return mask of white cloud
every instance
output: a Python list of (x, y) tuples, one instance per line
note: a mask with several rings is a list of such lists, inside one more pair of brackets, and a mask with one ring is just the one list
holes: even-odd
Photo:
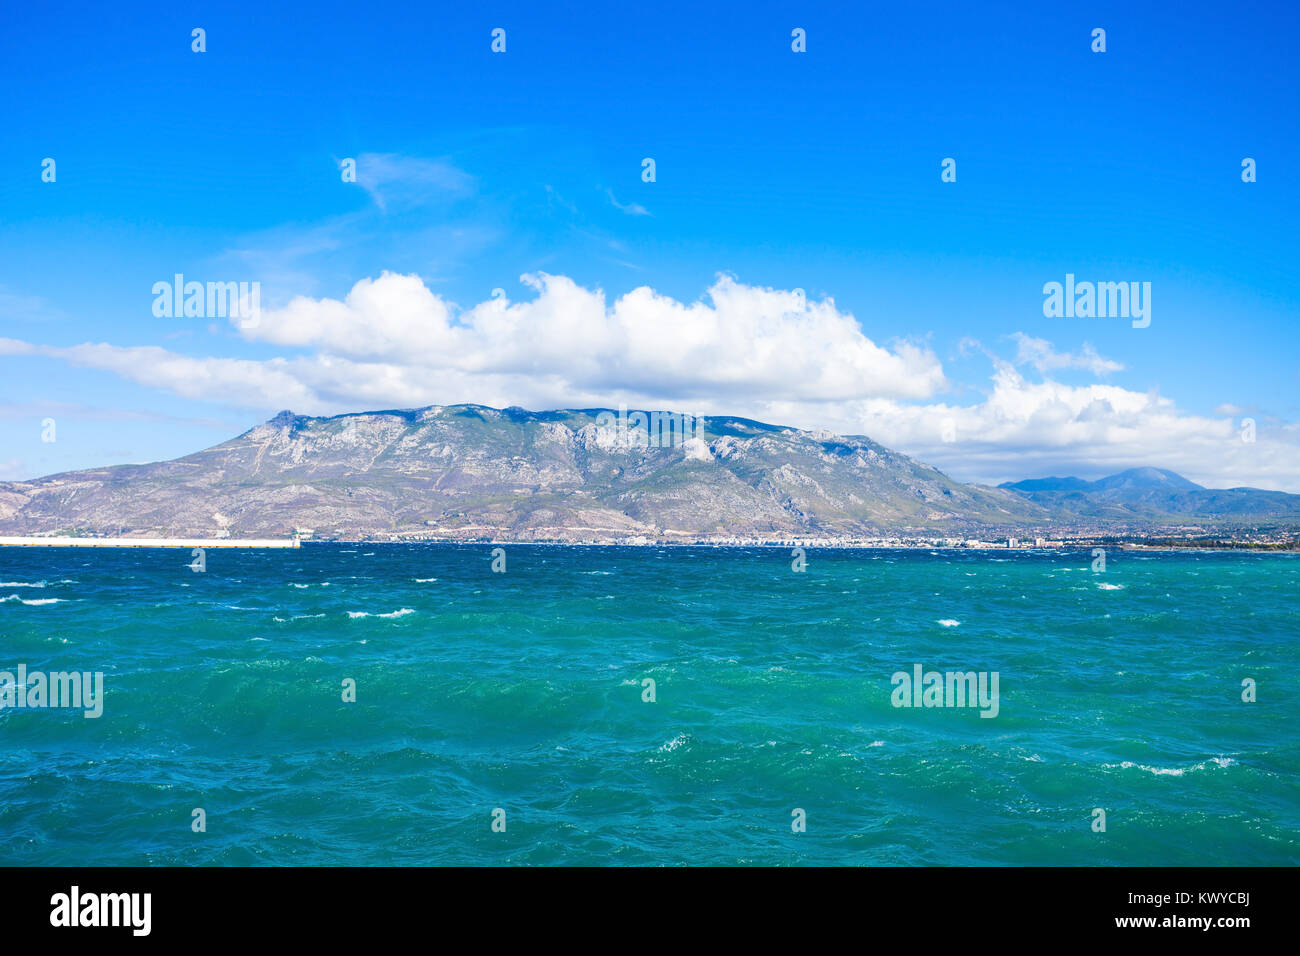
[(1062, 369), (1084, 369), (1096, 375), (1104, 375), (1123, 370), (1122, 364), (1101, 357), (1091, 344), (1085, 343), (1078, 354), (1057, 352), (1047, 340), (1031, 337), (1020, 331), (1011, 336), (1018, 346), (1016, 365), (1032, 365), (1041, 373)]
[(955, 478), (993, 483), (1054, 474), (1094, 478), (1132, 467), (1149, 465), (1171, 469), (1210, 487), (1248, 486), (1300, 492), (1300, 431), (1294, 426), (1260, 424), (1253, 444), (1243, 441), (1239, 422), (1230, 417), (1207, 417), (1180, 412), (1173, 400), (1153, 392), (1140, 392), (1104, 384), (1069, 386), (1049, 380), (1029, 382), (1005, 362), (992, 375), (993, 388), (981, 403), (969, 406), (905, 404), (885, 399), (856, 404), (856, 427), (849, 428), (950, 472)]
[(1214, 414), (1219, 415), (1232, 416), (1243, 415), (1247, 413), (1248, 409), (1233, 403), (1222, 403), (1214, 409)]
[(10, 339), (0, 339), (0, 355), (33, 355), (61, 359), (74, 366), (108, 371), (139, 384), (164, 389), (182, 397), (215, 402), (240, 407), (260, 407), (273, 397), (272, 404), (291, 401), (308, 402), (314, 400), (313, 393), (288, 371), (290, 364), (283, 359), (264, 361), (206, 357), (192, 359), (155, 346), (127, 347), (89, 343), (68, 347), (34, 345)]
[[(704, 299), (686, 304), (640, 286), (610, 303), (602, 290), (584, 288), (566, 277), (538, 273), (520, 277), (536, 294), (522, 303), (501, 296), (460, 311), (427, 288), (418, 277), (388, 274), (358, 282), (343, 300), (295, 298), (285, 308), (264, 310), (258, 327), (239, 330), (246, 338), (310, 352), (306, 360), (292, 365), (301, 379), (346, 401), (350, 390), (373, 393), (376, 382), (409, 399), (422, 395), (435, 402), (477, 400), (483, 389), (471, 380), (533, 396), (552, 406), (639, 396), (686, 401), (772, 397), (822, 402), (878, 396), (926, 398), (946, 385), (941, 366), (929, 349), (903, 342), (888, 350), (867, 339), (853, 316), (839, 312), (831, 299), (810, 303), (801, 294), (744, 285), (727, 276), (719, 277)], [(326, 389), (313, 371), (328, 366), (333, 378)], [(453, 383), (466, 390), (455, 396), (445, 394)]]

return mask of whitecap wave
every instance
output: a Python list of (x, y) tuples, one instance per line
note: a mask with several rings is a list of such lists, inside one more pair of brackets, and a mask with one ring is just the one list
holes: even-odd
[(383, 613), (377, 613), (362, 611), (350, 611), (346, 612), (349, 618), (353, 619), (364, 618), (372, 616), (383, 618), (396, 618), (415, 613), (414, 609), (406, 608), (402, 608), (395, 611)]
[(1106, 768), (1137, 769), (1159, 776), (1170, 776), (1181, 777), (1187, 773), (1206, 769), (1211, 765), (1224, 768), (1234, 765), (1237, 761), (1230, 757), (1219, 756), (1202, 761), (1185, 768), (1169, 767), (1158, 767), (1141, 764), (1131, 761), (1124, 761), (1119, 764), (1103, 764)]

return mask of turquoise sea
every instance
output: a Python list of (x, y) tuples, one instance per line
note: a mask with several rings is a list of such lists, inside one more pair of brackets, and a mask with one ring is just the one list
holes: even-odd
[[(794, 573), (789, 549), (505, 546), (505, 573), (492, 572), (492, 546), (309, 544), (298, 550), (207, 550), (204, 573), (189, 570), (189, 551), (0, 548), (0, 670), (104, 672), (103, 716), (67, 709), (0, 709), (0, 863), (11, 865), (282, 864), (785, 864), (1294, 865), (1300, 862), (1300, 555), (1110, 551), (1105, 572), (1092, 572), (1090, 552), (808, 550), (806, 572)], [(892, 674), (924, 669), (999, 673), (999, 714), (985, 719), (973, 707), (894, 708)], [(1257, 702), (1242, 702), (1243, 679), (1256, 681)], [(1094, 808), (1106, 811), (1106, 832), (1093, 832)], [(792, 832), (795, 809), (805, 811), (807, 832)], [(342, 701), (344, 680), (356, 681), (356, 702)], [(206, 832), (193, 832), (194, 809), (205, 810)], [(505, 832), (493, 831), (494, 810), (504, 810)]]

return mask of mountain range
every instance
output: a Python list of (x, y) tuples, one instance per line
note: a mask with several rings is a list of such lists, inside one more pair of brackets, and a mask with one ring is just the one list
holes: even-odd
[(936, 469), (862, 437), (791, 428), (740, 418), (709, 418), (698, 433), (650, 434), (620, 427), (607, 408), (547, 411), (459, 405), (315, 417), (284, 412), (231, 440), (173, 461), (92, 469), (0, 484), (0, 535), (134, 535), (156, 537), (258, 537), (309, 534), (317, 538), (357, 540), (708, 541), (1019, 535), (1079, 529), (1128, 533), (1193, 524), (1212, 529), (1275, 526), (1300, 529), (1300, 496), (1252, 489), (1210, 490), (1158, 469), (1137, 469), (1096, 481), (1067, 478), (1035, 479), (994, 487), (958, 482)]
[(1000, 488), (1010, 490), (1061, 515), (1103, 522), (1141, 522), (1172, 524), (1204, 523), (1221, 526), (1300, 525), (1300, 495), (1249, 488), (1208, 489), (1170, 471), (1153, 468), (1135, 468), (1095, 481), (1088, 481), (1072, 477), (1035, 479), (1001, 484)]

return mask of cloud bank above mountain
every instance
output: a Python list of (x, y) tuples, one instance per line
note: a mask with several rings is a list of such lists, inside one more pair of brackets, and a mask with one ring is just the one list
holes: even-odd
[[(1172, 398), (1102, 382), (1066, 384), (1051, 377), (1062, 370), (1106, 379), (1124, 368), (1085, 345), (1076, 353), (1060, 352), (1048, 341), (1019, 332), (1011, 336), (1017, 353), (1007, 360), (980, 346), (993, 366), (988, 383), (954, 383), (926, 341), (898, 339), (880, 345), (829, 297), (813, 301), (801, 292), (748, 285), (724, 274), (695, 302), (682, 302), (642, 285), (614, 298), (562, 275), (531, 273), (520, 277), (533, 296), (514, 302), (502, 291), (465, 309), (437, 295), (418, 276), (388, 273), (358, 281), (342, 299), (295, 297), (279, 308), (264, 309), (256, 327), (231, 326), (260, 357), (189, 356), (158, 347), (87, 343), (63, 348), (0, 338), (0, 354), (43, 356), (115, 374), (138, 384), (190, 398), (261, 411), (282, 408), (313, 414), (470, 402), (543, 408), (629, 405), (672, 409), (702, 416), (737, 415), (788, 425), (869, 436), (969, 480), (998, 481), (1050, 473), (1101, 474), (1146, 463), (1172, 469), (1210, 486), (1252, 485), (1300, 492), (1300, 432), (1295, 425), (1260, 419), (1249, 442), (1239, 416), (1188, 414)], [(981, 400), (960, 402), (944, 396), (974, 388)]]

